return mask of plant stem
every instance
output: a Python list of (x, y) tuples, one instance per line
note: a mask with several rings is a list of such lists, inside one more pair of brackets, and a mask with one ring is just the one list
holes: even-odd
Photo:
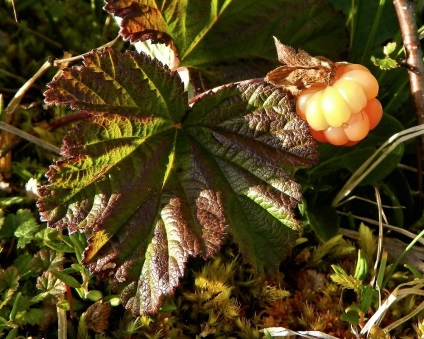
[[(406, 64), (408, 68), (412, 98), (414, 103), (417, 122), (419, 124), (424, 124), (424, 74), (423, 55), (420, 43), (415, 15), (417, 1), (411, 0), (393, 0), (399, 23), (402, 34), (406, 57)], [(419, 137), (419, 148), (420, 150), (417, 155), (419, 164), (421, 163), (424, 157), (424, 136)], [(422, 192), (422, 184), (420, 180), (419, 192)], [(421, 173), (419, 173), (419, 177), (421, 178)]]
[(67, 337), (67, 324), (66, 311), (63, 309), (59, 307), (57, 307), (58, 323), (58, 338), (61, 339), (66, 339)]

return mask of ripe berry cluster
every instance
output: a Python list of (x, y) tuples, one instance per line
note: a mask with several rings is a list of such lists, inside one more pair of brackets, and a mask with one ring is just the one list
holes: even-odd
[(318, 84), (304, 90), (298, 95), (296, 105), (296, 110), (300, 117), (307, 121), (310, 127), (311, 134), (317, 141), (324, 142), (328, 142), (334, 145), (339, 145), (352, 146), (367, 136), (368, 132), (377, 126), (383, 114), (382, 106), (376, 97), (379, 89), (377, 81), (367, 68), (358, 64), (341, 65), (337, 68), (336, 73), (331, 85), (322, 85)]

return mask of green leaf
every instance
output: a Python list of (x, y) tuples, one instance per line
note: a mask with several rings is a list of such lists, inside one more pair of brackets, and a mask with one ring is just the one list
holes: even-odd
[[(255, 0), (191, 1), (176, 0), (171, 2), (162, 1), (124, 0), (107, 0), (106, 11), (122, 19), (120, 33), (124, 38), (133, 42), (151, 39), (155, 42), (165, 43), (172, 48), (180, 61), (179, 66), (205, 69), (207, 65), (232, 62), (242, 59), (250, 59), (275, 60), (275, 52), (271, 36), (276, 36), (284, 43), (307, 50), (312, 53), (332, 58), (336, 58), (341, 55), (347, 44), (343, 16), (335, 13), (331, 6), (322, 1), (312, 0), (293, 1), (289, 0), (264, 0), (259, 2)], [(227, 71), (235, 72), (228, 67)]]
[(32, 325), (39, 325), (43, 319), (44, 318), (46, 317), (46, 312), (44, 309), (36, 308), (31, 308), (29, 309), (24, 311), (18, 312), (17, 316), (16, 316), (15, 320), (18, 324), (25, 325), (27, 324)]
[(93, 301), (97, 301), (103, 297), (103, 295), (101, 291), (97, 290), (91, 290), (86, 294), (86, 298), (89, 300)]
[(347, 274), (344, 270), (343, 268), (338, 265), (331, 265), (332, 268), (337, 275), (346, 276), (347, 276)]
[(56, 242), (47, 240), (43, 242), (46, 246), (56, 251), (57, 252), (70, 253), (74, 253), (75, 251), (73, 247), (71, 247), (66, 243), (60, 242)]
[(19, 256), (14, 260), (13, 265), (18, 269), (19, 275), (23, 278), (28, 276), (32, 274), (32, 270), (31, 263), (33, 256), (27, 252), (25, 252)]
[(369, 271), (368, 270), (368, 266), (367, 262), (366, 257), (363, 251), (359, 250), (358, 251), (358, 259), (356, 265), (354, 276), (357, 279), (363, 281), (367, 276)]
[(322, 242), (326, 242), (337, 235), (339, 231), (340, 220), (336, 211), (334, 208), (328, 205), (322, 206), (309, 206), (306, 210), (306, 214), (309, 222), (319, 238)]
[(378, 290), (369, 285), (364, 285), (361, 289), (361, 309), (363, 313), (367, 313), (370, 308), (376, 300), (378, 300), (379, 295)]
[(395, 51), (397, 45), (396, 42), (390, 42), (385, 46), (383, 47), (383, 51), (386, 56), (388, 56)]
[(340, 319), (344, 321), (346, 321), (353, 325), (358, 325), (359, 323), (360, 318), (358, 313), (354, 311), (350, 311), (340, 315)]
[(0, 316), (0, 333), (4, 332), (2, 331), (9, 328), (10, 329), (12, 327), (9, 321), (6, 319)]
[(33, 240), (34, 236), (39, 230), (40, 226), (37, 223), (35, 219), (32, 215), (30, 211), (26, 210), (19, 210), (17, 213), (17, 218), (16, 222), (20, 225), (15, 230), (14, 234), (18, 239), (17, 247), (22, 248)]
[[(32, 240), (32, 236), (34, 233), (35, 225), (38, 231), (38, 226), (33, 215), (31, 211), (27, 209), (19, 209), (16, 214), (10, 213), (4, 218), (4, 222), (0, 229), (0, 237), (10, 237), (15, 236), (24, 238), (23, 239), (20, 244), (24, 246), (28, 240)], [(19, 248), (19, 242), (18, 245)]]
[(49, 249), (43, 249), (36, 253), (31, 263), (31, 266), (34, 273), (39, 274), (44, 271), (48, 270), (59, 269), (64, 263), (65, 259), (62, 253), (53, 250)]
[(6, 270), (0, 269), (0, 293), (1, 297), (0, 304), (0, 309), (9, 303), (12, 299), (19, 286), (19, 276), (17, 268), (13, 266), (9, 266)]
[(78, 282), (75, 278), (70, 275), (58, 270), (51, 270), (50, 272), (57, 278), (61, 280), (63, 282), (71, 287), (75, 288), (79, 288), (81, 287), (81, 283)]
[(55, 274), (59, 271), (53, 271), (47, 270), (42, 273), (42, 275), (37, 278), (37, 282), (36, 287), (43, 295), (48, 296), (46, 295), (58, 296), (63, 295), (66, 291), (65, 282), (58, 276)]
[(308, 126), (295, 114), (292, 99), (284, 90), (258, 80), (226, 86), (197, 97), (190, 107), (177, 74), (170, 72), (145, 56), (129, 52), (122, 54), (110, 49), (86, 56), (83, 67), (64, 70), (62, 76), (51, 83), (46, 94), (46, 102), (67, 103), (76, 108), (91, 110), (90, 118), (76, 126), (65, 139), (62, 154), (66, 157), (52, 165), (47, 175), (51, 183), (39, 189), (41, 198), (38, 204), (41, 216), (50, 227), (67, 228), (72, 233), (78, 230), (91, 234), (83, 261), (94, 273), (111, 276), (123, 290), (122, 301), (135, 314), (156, 312), (163, 296), (173, 292), (184, 272), (188, 257), (200, 255), (207, 259), (218, 250), (225, 235), (232, 233), (246, 260), (261, 270), (274, 270), (297, 236), (298, 224), (292, 210), (301, 199), (300, 188), (290, 174), (294, 166), (307, 166), (316, 162), (315, 144), (308, 132)]
[(399, 67), (399, 65), (397, 61), (391, 58), (387, 57), (382, 59), (372, 56), (371, 59), (372, 62), (381, 69), (384, 70), (388, 70), (393, 69)]
[(357, 279), (350, 275), (332, 274), (331, 273), (330, 277), (332, 281), (343, 287), (341, 288), (348, 289), (352, 289), (357, 293), (359, 293), (362, 286), (361, 282)]
[(365, 225), (366, 224), (361, 223), (359, 229), (359, 238), (358, 243), (360, 248), (366, 257), (368, 266), (371, 267), (377, 250), (377, 243), (378, 243), (376, 238), (373, 234), (370, 228)]

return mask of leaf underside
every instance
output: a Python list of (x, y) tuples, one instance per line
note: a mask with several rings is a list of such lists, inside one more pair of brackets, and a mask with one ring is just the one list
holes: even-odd
[(145, 55), (129, 52), (123, 54), (108, 48), (100, 52), (96, 51), (85, 57), (83, 66), (64, 69), (62, 75), (50, 83), (45, 94), (47, 103), (64, 104), (89, 113), (89, 118), (75, 126), (66, 137), (62, 149), (63, 158), (51, 166), (47, 174), (50, 184), (40, 188), (39, 210), (42, 218), (50, 227), (67, 228), (71, 232), (80, 231), (86, 233), (89, 238), (83, 261), (96, 274), (112, 277), (121, 294), (124, 305), (136, 315), (156, 312), (163, 296), (173, 292), (183, 274), (189, 256), (211, 257), (219, 248), (226, 233), (233, 236), (246, 260), (261, 270), (274, 270), (296, 236), (298, 225), (291, 209), (300, 201), (300, 186), (289, 176), (293, 166), (309, 166), (316, 161), (317, 153), (306, 123), (295, 114), (291, 97), (281, 88), (261, 82), (248, 82), (226, 86), (202, 96), (189, 107), (179, 76)]

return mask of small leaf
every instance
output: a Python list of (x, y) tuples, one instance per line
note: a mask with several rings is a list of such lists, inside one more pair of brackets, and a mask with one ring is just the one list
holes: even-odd
[(358, 253), (358, 259), (356, 265), (354, 276), (357, 279), (363, 281), (366, 277), (368, 273), (368, 266), (367, 261), (365, 255), (363, 251), (359, 250)]
[(352, 289), (357, 293), (359, 293), (362, 286), (361, 282), (352, 276), (351, 275), (332, 274), (330, 277), (332, 281), (342, 286), (343, 288), (348, 289)]
[(371, 59), (372, 62), (381, 69), (384, 70), (388, 70), (393, 69), (399, 67), (399, 65), (397, 61), (389, 57), (388, 57), (381, 59), (372, 56)]
[[(3, 224), (0, 229), (0, 237), (12, 237), (10, 236), (24, 237), (20, 244), (22, 248), (28, 239), (32, 241), (32, 236), (34, 233), (34, 229), (37, 224), (33, 215), (31, 211), (27, 209), (19, 209), (16, 214), (11, 213), (6, 216)], [(19, 227), (18, 235), (15, 234)], [(26, 232), (30, 232), (29, 233), (26, 238)]]
[(350, 311), (343, 313), (340, 315), (340, 319), (344, 321), (346, 321), (353, 325), (358, 325), (359, 323), (360, 318), (358, 313), (354, 311)]
[(13, 266), (9, 266), (6, 270), (0, 269), (0, 292), (1, 296), (0, 305), (0, 309), (9, 303), (12, 299), (19, 286), (19, 276), (17, 268)]
[(331, 265), (332, 268), (334, 272), (338, 275), (347, 276), (347, 274), (343, 268), (338, 265), (332, 264), (334, 265)]
[(385, 47), (384, 45), (383, 52), (386, 56), (388, 56), (395, 51), (397, 45), (396, 42), (389, 42)]
[(40, 226), (37, 223), (35, 219), (32, 216), (24, 221), (20, 220), (20, 224), (16, 229), (14, 233), (15, 237), (19, 238), (18, 239), (17, 248), (22, 248), (33, 240), (34, 236), (39, 230)]
[(53, 241), (47, 240), (45, 240), (44, 243), (46, 246), (56, 251), (56, 252), (69, 253), (74, 253), (75, 250), (66, 243)]
[(313, 257), (312, 257), (311, 261), (316, 263), (322, 260), (323, 257), (327, 255), (340, 256), (348, 254), (355, 250), (354, 246), (350, 246), (343, 238), (341, 234), (339, 234), (321, 244), (317, 247), (313, 253)]
[(112, 309), (110, 303), (101, 301), (98, 301), (92, 305), (88, 308), (86, 312), (85, 321), (87, 328), (97, 333), (101, 333), (105, 331), (109, 326), (108, 320)]
[(46, 316), (45, 310), (44, 309), (34, 308), (30, 308), (26, 310), (19, 312), (18, 313), (15, 319), (16, 323), (23, 325), (39, 325), (44, 317)]
[(30, 255), (27, 251), (19, 256), (14, 260), (13, 264), (18, 270), (19, 274), (22, 278), (27, 277), (27, 276), (32, 274), (32, 271), (31, 262), (34, 256)]
[(337, 235), (339, 232), (339, 228), (340, 220), (338, 215), (335, 209), (327, 204), (323, 206), (308, 206), (306, 209), (306, 214), (309, 222), (314, 230), (316, 234), (322, 242), (326, 242)]
[(88, 300), (97, 301), (103, 297), (103, 295), (101, 291), (97, 290), (90, 290), (85, 296)]
[(389, 42), (388, 44), (383, 47), (383, 53), (384, 53), (386, 57), (382, 59), (371, 56), (371, 61), (382, 70), (387, 70), (399, 67), (399, 66), (398, 62), (390, 57), (390, 54), (394, 52), (397, 46), (396, 42)]
[(379, 299), (378, 298), (379, 293), (378, 289), (374, 289), (371, 285), (366, 285), (362, 287), (361, 292), (361, 309), (364, 314), (368, 312), (368, 310), (372, 307), (372, 303)]
[(81, 284), (74, 278), (70, 275), (57, 270), (50, 270), (50, 271), (55, 277), (59, 279), (63, 282), (71, 287), (76, 288), (80, 288), (81, 286)]
[(359, 229), (359, 242), (358, 240), (359, 246), (363, 252), (366, 257), (367, 263), (369, 267), (372, 267), (372, 263), (376, 252), (377, 250), (377, 241), (375, 236), (373, 236), (371, 229), (365, 225), (366, 224), (361, 223)]
[(48, 270), (42, 273), (42, 275), (37, 278), (37, 282), (36, 286), (39, 291), (40, 291), (45, 295), (59, 296), (64, 294), (66, 291), (65, 283), (55, 275), (52, 271)]
[[(0, 331), (2, 331), (6, 329), (10, 329), (11, 328), (10, 324), (11, 325), (9, 321), (6, 319), (0, 316)], [(17, 335), (17, 331), (16, 331), (15, 335)], [(15, 329), (17, 330), (17, 328)]]
[(32, 271), (37, 274), (41, 274), (42, 271), (57, 269), (61, 267), (64, 263), (65, 259), (62, 253), (49, 249), (43, 249), (36, 253), (31, 263)]
[(93, 273), (112, 277), (121, 290), (122, 303), (136, 315), (157, 312), (163, 296), (174, 291), (183, 273), (189, 256), (202, 256), (207, 259), (218, 250), (225, 235), (230, 232), (235, 238), (246, 260), (262, 271), (275, 269), (293, 242), (299, 226), (292, 210), (301, 199), (300, 187), (292, 178), (290, 173), (294, 166), (311, 166), (318, 158), (307, 124), (295, 114), (292, 97), (283, 89), (258, 81), (229, 85), (197, 97), (190, 107), (178, 76), (148, 57), (129, 52), (122, 54), (109, 49), (85, 57), (84, 66), (64, 70), (62, 76), (52, 82), (46, 94), (46, 101), (52, 103), (66, 103), (83, 110), (91, 109), (89, 118), (76, 126), (65, 138), (62, 153), (65, 157), (52, 166), (47, 174), (51, 184), (38, 189), (41, 197), (38, 203), (41, 216), (50, 227), (67, 228), (72, 233), (78, 230), (90, 235), (83, 261)]

